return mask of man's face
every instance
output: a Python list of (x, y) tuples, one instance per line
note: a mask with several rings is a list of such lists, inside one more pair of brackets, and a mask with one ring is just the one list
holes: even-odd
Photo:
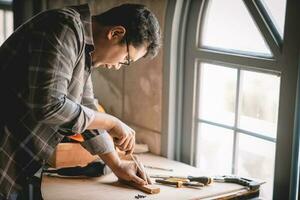
[[(107, 68), (110, 69), (112, 68), (117, 70), (121, 68), (123, 66), (128, 66), (132, 63), (136, 61), (145, 55), (147, 51), (147, 49), (146, 45), (143, 46), (139, 48), (136, 48), (132, 45), (128, 45), (128, 52), (127, 49), (127, 44), (122, 44), (124, 45), (120, 45), (107, 49), (106, 56), (102, 61), (102, 65)], [(128, 63), (126, 64), (128, 65), (124, 64), (123, 63)]]
[(113, 68), (117, 70), (123, 66), (127, 66), (124, 64), (129, 64), (136, 61), (145, 55), (147, 51), (147, 45), (145, 44), (137, 48), (132, 45), (127, 43), (127, 39), (122, 45), (120, 42), (125, 36), (125, 29), (117, 27), (112, 27), (114, 28), (109, 29), (105, 35), (104, 33), (104, 37), (94, 41), (95, 50), (92, 54), (93, 66), (98, 67), (98, 66), (105, 67), (109, 69)]

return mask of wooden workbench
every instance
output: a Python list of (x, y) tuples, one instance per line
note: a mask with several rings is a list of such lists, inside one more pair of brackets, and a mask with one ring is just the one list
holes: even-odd
[[(43, 176), (42, 185), (42, 193), (44, 200), (129, 200), (134, 199), (139, 194), (147, 196), (142, 200), (170, 199), (174, 199), (178, 200), (183, 199), (214, 199), (218, 198), (227, 199), (226, 197), (233, 197), (237, 195), (243, 195), (249, 192), (245, 187), (236, 184), (222, 183), (213, 183), (212, 185), (206, 186), (200, 189), (188, 188), (178, 188), (157, 184), (161, 189), (160, 194), (148, 194), (119, 183), (115, 175), (111, 174), (97, 178), (69, 178), (53, 177), (45, 175)], [(173, 173), (171, 172), (153, 169), (147, 169), (149, 174), (180, 175), (184, 176), (189, 175), (207, 175), (202, 172), (202, 173), (197, 169), (188, 165), (179, 162), (168, 160), (168, 159), (150, 154), (139, 155), (140, 160), (146, 165), (156, 166), (174, 169)]]

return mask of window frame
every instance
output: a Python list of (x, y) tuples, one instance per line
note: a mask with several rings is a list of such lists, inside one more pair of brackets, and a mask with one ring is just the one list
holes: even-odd
[[(162, 154), (167, 157), (175, 159), (193, 165), (195, 164), (195, 145), (193, 141), (196, 141), (194, 136), (196, 107), (196, 103), (194, 98), (196, 91), (197, 65), (194, 61), (199, 56), (202, 61), (214, 64), (237, 65), (243, 69), (260, 70), (281, 73), (280, 94), (278, 117), (277, 139), (275, 161), (275, 168), (273, 194), (273, 199), (280, 199), (288, 197), (291, 199), (296, 199), (298, 195), (299, 169), (299, 141), (300, 137), (298, 120), (300, 115), (299, 108), (300, 102), (297, 91), (299, 87), (297, 81), (299, 76), (300, 78), (298, 67), (300, 59), (300, 39), (296, 36), (300, 35), (300, 26), (295, 24), (300, 17), (298, 11), (300, 7), (299, 2), (293, 2), (287, 1), (284, 35), (282, 40), (280, 36), (266, 13), (259, 0), (244, 0), (245, 4), (266, 41), (274, 57), (275, 58), (268, 58), (256, 57), (238, 54), (198, 48), (196, 39), (199, 23), (202, 18), (205, 8), (207, 4), (207, 0), (177, 0), (168, 3), (165, 31), (165, 52), (164, 86), (163, 109)], [(166, 35), (174, 32), (177, 28), (179, 34)], [(176, 16), (181, 18), (181, 20), (175, 20)], [(201, 13), (199, 19), (197, 13)], [(246, 67), (244, 63), (248, 63)], [(187, 32), (185, 27), (188, 27)]]
[(0, 9), (7, 10), (12, 10), (12, 2), (0, 0)]

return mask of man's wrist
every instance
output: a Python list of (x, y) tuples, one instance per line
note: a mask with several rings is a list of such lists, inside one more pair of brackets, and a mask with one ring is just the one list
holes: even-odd
[(119, 122), (120, 121), (117, 117), (110, 115), (111, 117), (112, 128), (116, 126)]
[(121, 161), (116, 151), (112, 151), (114, 152), (111, 152), (103, 154), (99, 154), (99, 157), (110, 167), (112, 171), (114, 171), (118, 169), (121, 163)]

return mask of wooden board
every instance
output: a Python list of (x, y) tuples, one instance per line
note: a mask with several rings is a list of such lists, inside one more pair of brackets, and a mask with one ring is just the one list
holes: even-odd
[(158, 194), (160, 192), (160, 188), (158, 186), (154, 185), (139, 185), (131, 181), (121, 181), (121, 183), (131, 186), (136, 189), (138, 189), (146, 193), (151, 194)]
[[(135, 199), (136, 195), (141, 194), (146, 195), (146, 199), (156, 200), (161, 199), (172, 199), (181, 200), (194, 199), (192, 200), (201, 199), (214, 199), (218, 198), (221, 199), (233, 195), (247, 193), (247, 189), (244, 187), (236, 184), (224, 183), (215, 183), (198, 189), (192, 188), (178, 188), (170, 186), (158, 184), (156, 186), (160, 187), (160, 193), (150, 195), (119, 182), (116, 176), (111, 174), (102, 177), (86, 179), (70, 178), (64, 178), (44, 176), (42, 182), (42, 192), (44, 200), (87, 200), (91, 199), (96, 200), (122, 200)], [(146, 169), (149, 174), (180, 175), (184, 176), (189, 175), (208, 175), (191, 166), (161, 157), (155, 156), (151, 154), (139, 155), (140, 160), (146, 165), (156, 166), (174, 169), (173, 173), (171, 172), (153, 169)]]
[(86, 165), (90, 162), (100, 157), (92, 155), (78, 143), (61, 143), (59, 144), (58, 144), (52, 156), (48, 161), (51, 166), (56, 168), (74, 166), (78, 166), (76, 165), (82, 166)]

